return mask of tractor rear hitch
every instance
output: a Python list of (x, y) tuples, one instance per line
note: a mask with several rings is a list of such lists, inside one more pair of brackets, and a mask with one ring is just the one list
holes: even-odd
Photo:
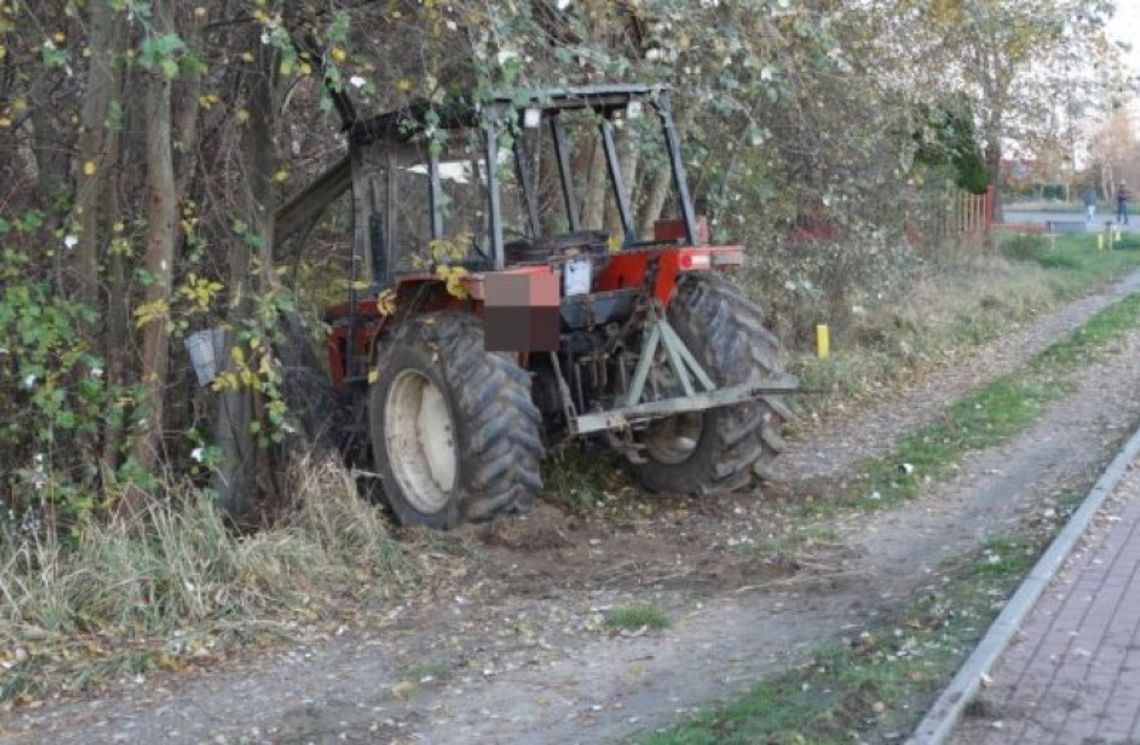
[(741, 403), (770, 395), (779, 395), (797, 391), (799, 382), (793, 375), (777, 375), (755, 382), (674, 398), (621, 407), (605, 411), (580, 414), (571, 423), (571, 432), (576, 435), (583, 435), (606, 430), (624, 429), (656, 419), (683, 413), (707, 410)]

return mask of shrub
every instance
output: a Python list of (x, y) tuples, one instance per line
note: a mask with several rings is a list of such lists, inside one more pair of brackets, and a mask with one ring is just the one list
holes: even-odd
[(1003, 256), (1012, 260), (1021, 261), (1037, 260), (1040, 255), (1048, 248), (1045, 238), (1035, 235), (1017, 235), (1008, 238), (1000, 243), (1000, 250)]

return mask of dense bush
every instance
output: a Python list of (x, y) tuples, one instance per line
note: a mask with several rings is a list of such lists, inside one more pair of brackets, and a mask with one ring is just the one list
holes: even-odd
[(99, 479), (99, 445), (106, 424), (113, 424), (122, 414), (122, 404), (107, 382), (105, 362), (97, 355), (88, 332), (98, 320), (97, 310), (62, 297), (50, 279), (49, 267), (38, 265), (26, 246), (51, 239), (43, 225), (43, 215), (30, 210), (16, 224), (0, 223), (0, 338), (0, 451), (5, 468), (0, 481), (0, 500), (10, 513), (21, 513), (31, 505), (64, 505), (70, 512), (91, 509)]

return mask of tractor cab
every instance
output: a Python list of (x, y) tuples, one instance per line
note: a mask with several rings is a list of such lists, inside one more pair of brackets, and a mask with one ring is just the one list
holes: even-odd
[[(463, 235), (471, 237), (470, 266), (494, 272), (519, 263), (537, 263), (578, 240), (585, 246), (623, 249), (662, 242), (696, 244), (697, 231), (666, 88), (660, 86), (608, 85), (547, 90), (477, 106), (459, 99), (438, 107), (422, 103), (360, 122), (352, 130), (354, 208), (368, 219), (359, 222), (356, 238), (358, 252), (368, 260), (376, 284), (389, 287), (404, 269), (408, 257), (427, 243)], [(618, 127), (651, 135), (642, 119), (652, 118), (660, 145), (657, 156), (667, 158), (675, 191), (677, 219), (665, 237), (637, 235), (629, 185), (623, 178), (616, 134)], [(582, 193), (600, 180), (605, 180), (615, 235), (608, 235), (601, 224), (585, 225), (582, 220)], [(600, 160), (605, 173), (574, 173), (574, 164), (584, 162), (589, 170)], [(599, 146), (603, 158), (588, 157)]]

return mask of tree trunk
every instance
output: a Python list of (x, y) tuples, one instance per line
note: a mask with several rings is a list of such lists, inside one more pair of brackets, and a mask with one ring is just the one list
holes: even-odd
[(588, 229), (601, 229), (604, 225), (604, 214), (608, 181), (604, 151), (600, 139), (600, 135), (595, 133), (593, 137), (587, 139), (586, 148), (589, 154), (585, 170), (587, 178), (585, 195), (581, 213), (582, 227)]
[[(672, 171), (667, 155), (656, 169), (646, 191), (637, 224), (640, 238), (647, 239), (652, 237), (656, 221), (661, 218), (668, 198), (674, 192)], [(675, 115), (674, 123), (678, 136), (682, 136), (692, 119), (692, 106)]]
[(75, 248), (75, 265), (79, 302), (95, 308), (99, 299), (99, 273), (98, 248), (103, 238), (100, 231), (99, 209), (111, 181), (109, 175), (111, 159), (106, 157), (112, 134), (106, 123), (115, 88), (115, 58), (117, 50), (114, 16), (110, 3), (96, 2), (90, 4), (90, 58), (87, 91), (80, 119), (78, 185), (73, 217), (79, 227), (78, 242)]
[[(129, 294), (124, 257), (121, 251), (112, 249), (112, 240), (118, 230), (126, 230), (119, 222), (123, 211), (120, 199), (122, 180), (128, 161), (124, 153), (122, 130), (126, 129), (125, 124), (121, 131), (106, 126), (105, 140), (106, 146), (99, 169), (104, 184), (96, 208), (103, 217), (104, 230), (111, 225), (110, 233), (104, 231), (104, 239), (101, 243), (105, 250), (106, 272), (105, 296), (102, 300), (105, 313), (103, 344), (107, 386), (127, 386), (127, 351), (131, 333), (130, 327)], [(113, 473), (119, 466), (125, 431), (123, 417), (108, 417), (104, 424), (101, 462), (104, 473)], [(114, 68), (109, 95), (110, 101), (120, 101), (124, 88), (124, 73), (121, 68)], [(125, 42), (125, 36), (116, 30), (111, 39), (116, 49)], [(134, 107), (122, 106), (125, 113)]]
[[(631, 200), (630, 209), (634, 211), (634, 204), (633, 200), (637, 195), (635, 191), (637, 183), (637, 171), (639, 156), (635, 128), (633, 122), (627, 122), (625, 126), (618, 131), (617, 140), (617, 146), (619, 154), (619, 167), (627, 196)], [(623, 229), (616, 200), (611, 199), (606, 201), (606, 224), (608, 230), (615, 234), (621, 234)], [(630, 216), (636, 227), (636, 213)]]
[[(246, 172), (245, 220), (255, 231), (260, 240), (261, 275), (251, 278), (252, 254), (250, 243), (245, 237), (235, 236), (230, 252), (231, 326), (240, 328), (253, 311), (251, 288), (256, 286), (259, 292), (272, 292), (276, 280), (272, 259), (276, 191), (273, 179), (277, 169), (275, 137), (276, 128), (274, 100), (276, 56), (268, 46), (256, 45), (261, 49), (259, 71), (253, 83), (248, 106), (250, 118), (243, 131), (242, 154)], [(264, 410), (260, 392), (244, 387), (225, 391), (219, 396), (215, 440), (223, 456), (215, 475), (214, 484), (222, 506), (235, 521), (247, 524), (253, 521), (260, 484), (265, 496), (272, 499), (277, 493), (275, 476), (268, 450), (259, 448), (249, 426)], [(230, 349), (238, 343), (231, 332), (226, 338)], [(268, 428), (268, 422), (261, 421), (261, 427)]]
[[(106, 314), (104, 344), (106, 368), (106, 380), (109, 386), (125, 386), (127, 382), (127, 347), (130, 337), (129, 295), (124, 258), (120, 251), (109, 251), (107, 255), (107, 273)], [(117, 186), (122, 172), (120, 160), (122, 151), (120, 133), (110, 133), (105, 160), (109, 171), (106, 177), (110, 188), (103, 189), (103, 198), (99, 206), (106, 216), (108, 222), (115, 226), (121, 213)], [(105, 473), (112, 473), (118, 468), (124, 436), (124, 424), (121, 418), (108, 417), (104, 425), (102, 467)]]
[[(141, 377), (145, 392), (141, 401), (142, 424), (133, 451), (134, 458), (142, 468), (150, 470), (157, 461), (162, 449), (164, 397), (169, 365), (169, 330), (164, 307), (168, 308), (172, 290), (174, 251), (177, 223), (177, 199), (172, 147), (172, 80), (160, 71), (154, 71), (149, 77), (145, 96), (146, 126), (147, 220), (146, 247), (144, 263), (151, 279), (144, 300), (155, 312), (156, 317), (143, 326)], [(175, 33), (173, 0), (162, 0), (152, 4), (155, 34), (160, 35)]]
[(652, 235), (656, 221), (661, 217), (666, 200), (672, 190), (672, 174), (668, 163), (664, 163), (657, 168), (646, 194), (638, 224), (639, 238), (646, 239)]
[[(190, 194), (190, 186), (195, 174), (197, 161), (198, 131), (201, 109), (199, 98), (202, 88), (203, 75), (193, 75), (181, 83), (177, 101), (172, 102), (172, 111), (175, 112), (173, 133), (174, 137), (177, 193), (181, 196)], [(203, 25), (202, 20), (195, 20), (187, 41), (189, 49), (197, 49), (202, 45)]]
[(993, 219), (995, 223), (1004, 223), (1004, 207), (1002, 177), (1002, 155), (1000, 139), (1000, 135), (991, 138), (986, 147), (985, 152), (986, 165), (993, 188)]

